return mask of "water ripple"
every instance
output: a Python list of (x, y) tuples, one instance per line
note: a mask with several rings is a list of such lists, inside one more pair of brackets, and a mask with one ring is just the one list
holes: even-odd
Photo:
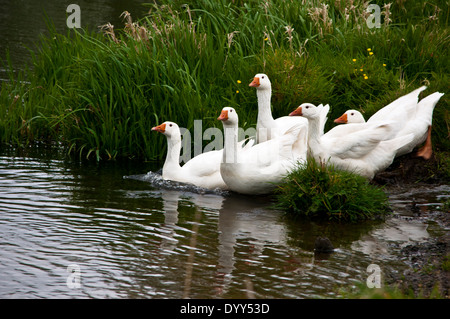
[(200, 194), (207, 194), (226, 195), (230, 193), (219, 188), (212, 190), (189, 184), (168, 180), (163, 179), (161, 174), (158, 172), (153, 172), (151, 171), (146, 174), (138, 175), (123, 176), (124, 179), (131, 179), (138, 180), (150, 183), (154, 187), (159, 189), (163, 189), (185, 191)]
[[(333, 225), (285, 219), (282, 212), (270, 209), (270, 198), (242, 196), (218, 190), (208, 190), (189, 185), (163, 180), (160, 174), (151, 172), (134, 176), (125, 168), (72, 164), (57, 160), (0, 156), (0, 298), (245, 298), (253, 286), (251, 293), (260, 298), (294, 298), (335, 297), (340, 289), (365, 280), (367, 264), (374, 263), (398, 262), (390, 244), (424, 240), (430, 236), (422, 223), (395, 219), (379, 224), (363, 224), (356, 226)], [(427, 207), (436, 202), (437, 196), (447, 196), (448, 187), (392, 192), (391, 201), (399, 207), (414, 197), (418, 204)], [(334, 254), (321, 258), (313, 254), (314, 239), (325, 234), (330, 238), (337, 249)], [(73, 264), (79, 265), (81, 273), (81, 287), (73, 290), (66, 285), (69, 275), (67, 268)]]

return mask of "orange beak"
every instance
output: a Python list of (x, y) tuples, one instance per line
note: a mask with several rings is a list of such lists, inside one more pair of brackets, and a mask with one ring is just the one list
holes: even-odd
[(302, 107), (298, 107), (298, 108), (289, 114), (289, 116), (302, 116)]
[(347, 114), (345, 112), (343, 115), (333, 121), (336, 123), (343, 124), (348, 122)]
[(164, 123), (160, 125), (152, 128), (151, 130), (153, 131), (157, 131), (161, 133), (164, 133), (165, 132), (166, 124), (164, 124)]
[(260, 85), (260, 81), (259, 77), (254, 77), (253, 81), (248, 85), (251, 87), (259, 87)]
[(226, 110), (222, 110), (220, 115), (217, 119), (221, 121), (225, 121), (228, 120), (228, 111)]

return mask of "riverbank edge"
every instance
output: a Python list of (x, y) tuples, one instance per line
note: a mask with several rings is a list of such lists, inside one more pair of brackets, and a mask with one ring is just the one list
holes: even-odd
[[(437, 223), (445, 233), (437, 237), (432, 236), (426, 241), (408, 244), (400, 249), (400, 258), (409, 268), (401, 272), (388, 271), (385, 275), (385, 288), (369, 292), (365, 289), (359, 292), (359, 298), (381, 298), (450, 299), (450, 235), (448, 231), (450, 227), (450, 202), (448, 198), (441, 208), (423, 212), (413, 202), (407, 207), (411, 212), (411, 217), (396, 215), (391, 218), (406, 218), (410, 220), (419, 220), (425, 223)], [(404, 187), (415, 186), (419, 183), (423, 185), (449, 184), (448, 164), (447, 153), (434, 153), (431, 159), (427, 161), (416, 156), (414, 152), (398, 158), (389, 168), (375, 176), (373, 183), (380, 186), (384, 186), (388, 194), (395, 187), (400, 186)]]

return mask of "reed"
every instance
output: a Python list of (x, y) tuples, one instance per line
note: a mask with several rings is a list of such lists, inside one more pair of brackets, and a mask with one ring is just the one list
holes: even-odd
[[(274, 86), (273, 111), (275, 116), (286, 115), (299, 104), (305, 102), (331, 104), (329, 119), (336, 117), (349, 108), (361, 109), (368, 116), (397, 97), (423, 84), (429, 85), (428, 93), (437, 90), (448, 93), (448, 6), (442, 1), (398, 2), (382, 9), (383, 23), (381, 29), (369, 29), (365, 22), (367, 15), (364, 2), (355, 0), (327, 1), (225, 1), (195, 0), (186, 5), (184, 1), (165, 1), (161, 4), (151, 4), (149, 15), (136, 22), (126, 11), (123, 15), (125, 25), (119, 30), (108, 24), (97, 30), (70, 30), (65, 34), (57, 34), (49, 22), (50, 36), (40, 38), (40, 50), (34, 53), (31, 65), (23, 72), (9, 71), (10, 79), (0, 85), (0, 141), (5, 144), (24, 145), (37, 142), (58, 143), (66, 148), (69, 153), (98, 160), (126, 157), (150, 160), (164, 158), (165, 138), (150, 132), (151, 127), (169, 119), (191, 130), (195, 119), (203, 119), (203, 128), (220, 127), (216, 119), (223, 106), (233, 106), (239, 110), (240, 120), (245, 129), (256, 124), (256, 107), (255, 90), (247, 86), (254, 74), (264, 72), (269, 75)], [(449, 124), (448, 97), (446, 93), (435, 109), (433, 143), (441, 150), (449, 150), (448, 130)], [(7, 59), (1, 62), (4, 68), (11, 67)]]

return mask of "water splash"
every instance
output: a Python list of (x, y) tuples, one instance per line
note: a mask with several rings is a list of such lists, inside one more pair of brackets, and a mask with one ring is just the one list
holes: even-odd
[(150, 171), (146, 174), (123, 176), (124, 179), (129, 179), (136, 180), (149, 183), (153, 187), (158, 189), (179, 190), (177, 191), (190, 192), (200, 194), (212, 194), (224, 196), (229, 195), (229, 192), (218, 188), (214, 189), (209, 189), (197, 186), (192, 184), (188, 184), (170, 180), (164, 180), (161, 174), (161, 170), (155, 172)]

